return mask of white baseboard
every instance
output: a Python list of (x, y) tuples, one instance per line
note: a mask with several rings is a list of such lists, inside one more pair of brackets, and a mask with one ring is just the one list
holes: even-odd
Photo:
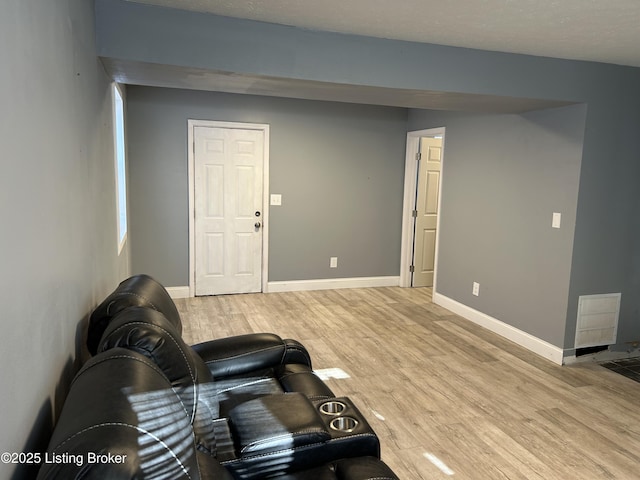
[(268, 282), (267, 287), (267, 292), (272, 293), (278, 292), (318, 290), (331, 289), (358, 288), (399, 286), (399, 276), (385, 276), (383, 277), (364, 277), (308, 280)]
[(560, 348), (503, 322), (458, 302), (438, 293), (433, 293), (433, 302), (461, 316), (466, 319), (510, 340), (527, 349), (560, 365), (563, 365), (564, 350)]
[(168, 292), (172, 299), (185, 298), (189, 298), (190, 296), (189, 286), (177, 286), (175, 287), (166, 287), (167, 292)]
[[(378, 287), (395, 286), (399, 286), (399, 276), (386, 276), (384, 277), (361, 277), (349, 278), (327, 279), (285, 281), (271, 282), (267, 282), (267, 289), (265, 293), (312, 290)], [(173, 299), (190, 297), (190, 291), (189, 286), (166, 287), (166, 289)]]

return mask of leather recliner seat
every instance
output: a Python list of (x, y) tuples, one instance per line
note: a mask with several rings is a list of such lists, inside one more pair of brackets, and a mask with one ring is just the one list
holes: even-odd
[(45, 458), (38, 475), (38, 480), (61, 480), (81, 479), (101, 480), (158, 479), (233, 480), (232, 476), (215, 458), (196, 448), (193, 432), (181, 398), (161, 369), (144, 355), (130, 349), (114, 348), (95, 356), (86, 363), (74, 379), (53, 433)]
[[(180, 318), (165, 288), (147, 276), (137, 276), (125, 281), (99, 306), (91, 317), (88, 341), (90, 350), (95, 354), (76, 376), (50, 444), (48, 452), (71, 455), (86, 462), (44, 464), (38, 479), (159, 478), (245, 479), (278, 477), (284, 480), (325, 479), (363, 480), (398, 478), (379, 458), (379, 441), (364, 418), (348, 399), (335, 399), (333, 393), (313, 372), (308, 352), (300, 343), (270, 334), (256, 334), (215, 340), (191, 347), (182, 340)], [(336, 401), (348, 416), (323, 415), (322, 404)], [(113, 462), (88, 462), (91, 452), (105, 452), (112, 455)], [(331, 428), (333, 421), (357, 418), (356, 424), (343, 430)]]
[[(292, 338), (284, 340), (275, 334), (259, 333), (224, 338), (193, 345), (193, 349), (205, 363), (212, 376), (216, 378), (220, 407), (223, 417), (236, 404), (261, 395), (291, 392), (299, 392), (311, 399), (320, 400), (334, 397), (334, 393), (312, 372), (312, 361), (306, 348)], [(124, 310), (134, 307), (144, 307), (162, 314), (171, 326), (175, 336), (181, 340), (182, 322), (173, 301), (164, 287), (148, 275), (137, 275), (123, 281), (94, 311), (90, 317), (87, 338), (88, 351), (94, 355), (98, 350), (101, 338), (115, 316)]]
[[(105, 352), (115, 348), (126, 348), (142, 354), (158, 365), (170, 382), (173, 390), (181, 399), (195, 435), (197, 449), (209, 453), (241, 479), (299, 470), (311, 466), (318, 466), (341, 457), (380, 456), (379, 440), (356, 407), (347, 399), (341, 399), (340, 404), (349, 409), (349, 418), (357, 419), (357, 424), (343, 432), (331, 428), (330, 423), (335, 418), (321, 414), (319, 405), (334, 397), (329, 390), (324, 391), (321, 400), (313, 399), (300, 392), (273, 392), (272, 388), (256, 390), (229, 398), (221, 394), (217, 379), (208, 368), (205, 360), (182, 340), (171, 324), (160, 312), (142, 307), (132, 307), (122, 311), (113, 318), (103, 334), (98, 351)], [(280, 369), (284, 350), (271, 347), (266, 350), (275, 350), (279, 355), (265, 355), (265, 349), (256, 351), (262, 359), (261, 371), (276, 360)], [(323, 382), (310, 371), (305, 375), (300, 374), (305, 391), (316, 391)], [(247, 382), (249, 387), (265, 383), (262, 377)], [(215, 351), (206, 344), (202, 351)], [(227, 405), (222, 413), (220, 407), (223, 403)], [(249, 364), (255, 367), (258, 362), (254, 360)]]

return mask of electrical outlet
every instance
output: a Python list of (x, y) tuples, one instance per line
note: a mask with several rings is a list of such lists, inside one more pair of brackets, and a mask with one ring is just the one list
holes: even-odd
[(330, 268), (337, 268), (338, 257), (330, 257)]
[(479, 296), (479, 290), (480, 286), (478, 282), (473, 282), (472, 293), (475, 296)]

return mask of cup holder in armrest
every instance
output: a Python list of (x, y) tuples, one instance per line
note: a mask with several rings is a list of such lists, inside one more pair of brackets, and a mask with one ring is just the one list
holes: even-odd
[(356, 428), (359, 423), (355, 418), (351, 417), (337, 417), (331, 421), (329, 425), (331, 429), (338, 431), (350, 433)]
[(371, 456), (379, 458), (380, 452), (379, 439), (363, 415), (348, 397), (340, 397), (338, 398), (324, 399), (313, 402), (332, 440), (321, 447), (332, 456), (343, 457), (347, 451), (349, 457), (362, 456)]
[(236, 456), (223, 459), (222, 463), (237, 479), (256, 480), (277, 471), (283, 473), (313, 468), (344, 458), (367, 457), (380, 458), (380, 442), (363, 415), (348, 397), (312, 400), (298, 392), (268, 395), (247, 401), (236, 406), (229, 413), (228, 426)]
[(342, 402), (333, 400), (322, 403), (319, 407), (320, 412), (327, 415), (339, 415), (345, 411), (346, 405)]

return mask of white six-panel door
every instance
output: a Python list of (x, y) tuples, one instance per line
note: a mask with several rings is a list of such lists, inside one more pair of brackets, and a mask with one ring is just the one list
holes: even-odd
[(437, 220), (439, 207), (438, 203), (441, 168), (442, 144), (442, 138), (422, 137), (420, 141), (420, 150), (421, 154), (418, 172), (418, 179), (416, 209), (413, 286), (433, 286), (434, 274)]
[(265, 149), (265, 134), (263, 130), (193, 126), (194, 161), (194, 203), (195, 295), (206, 295), (260, 292), (262, 288), (263, 200), (263, 164)]

